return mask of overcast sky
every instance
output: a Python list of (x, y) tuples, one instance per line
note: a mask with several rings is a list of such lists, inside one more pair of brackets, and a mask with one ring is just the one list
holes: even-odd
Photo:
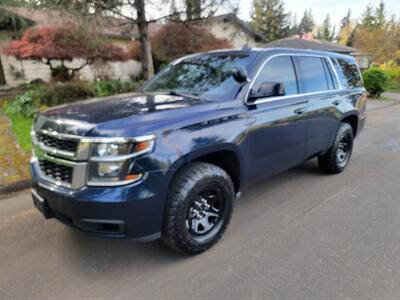
[[(285, 0), (286, 10), (297, 14), (298, 21), (300, 21), (305, 9), (312, 8), (314, 18), (317, 23), (322, 23), (328, 13), (330, 14), (332, 22), (335, 24), (339, 24), (340, 20), (346, 13), (349, 8), (352, 10), (353, 17), (359, 18), (364, 10), (368, 3), (370, 3), (374, 6), (378, 5), (380, 1), (378, 0)], [(250, 20), (252, 0), (239, 0), (240, 6), (239, 13), (239, 17), (245, 20)], [(400, 0), (386, 0), (385, 2), (388, 13), (390, 14), (394, 13), (399, 19), (400, 15)]]

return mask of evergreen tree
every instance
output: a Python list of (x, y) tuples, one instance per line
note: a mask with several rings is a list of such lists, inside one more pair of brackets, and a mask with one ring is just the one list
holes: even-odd
[(328, 14), (325, 19), (321, 27), (318, 32), (317, 37), (319, 39), (330, 41), (332, 41), (334, 38), (335, 31), (335, 27), (332, 27), (330, 17), (330, 15)]
[(342, 19), (340, 23), (340, 30), (343, 30), (341, 29), (345, 28), (351, 24), (351, 9), (349, 9), (347, 13)]
[(383, 28), (386, 24), (387, 23), (386, 18), (386, 10), (384, 1), (380, 1), (379, 5), (375, 12), (375, 27), (379, 28)]
[(351, 10), (349, 9), (347, 13), (342, 19), (340, 23), (340, 27), (339, 32), (337, 38), (338, 43), (347, 46), (351, 47), (357, 25), (356, 22), (351, 20)]
[(351, 32), (347, 39), (347, 42), (346, 40), (345, 46), (352, 47), (353, 47), (354, 39), (357, 31), (359, 27), (359, 26), (357, 23), (354, 28)]
[(291, 36), (298, 34), (299, 30), (299, 26), (297, 18), (297, 14), (295, 12), (292, 16), (292, 14), (290, 11), (288, 18), (289, 20), (290, 18), (289, 31), (288, 35)]
[(201, 16), (202, 9), (201, 4), (201, 0), (185, 0), (186, 10), (186, 14), (187, 20), (191, 20), (200, 18)]
[(284, 4), (282, 0), (253, 0), (254, 11), (251, 23), (254, 28), (262, 34), (266, 36), (269, 42), (281, 38), (287, 37), (289, 32), (289, 23), (288, 18), (289, 14), (285, 13)]
[(375, 26), (376, 20), (373, 8), (371, 5), (372, 4), (368, 4), (361, 18), (361, 26), (368, 28), (371, 28)]
[(301, 35), (308, 33), (312, 31), (315, 25), (314, 20), (311, 9), (305, 11), (301, 21), (299, 25), (299, 32), (297, 32)]

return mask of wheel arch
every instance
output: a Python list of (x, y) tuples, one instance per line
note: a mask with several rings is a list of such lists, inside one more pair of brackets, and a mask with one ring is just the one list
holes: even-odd
[(233, 144), (222, 144), (218, 145), (215, 145), (195, 150), (177, 159), (170, 167), (168, 171), (168, 180), (167, 189), (168, 189), (176, 173), (182, 168), (188, 164), (194, 162), (205, 162), (213, 164), (225, 170), (231, 178), (236, 192), (239, 192), (242, 184), (243, 175), (245, 174), (244, 167), (243, 157), (237, 145)]
[(351, 111), (353, 112), (349, 112), (343, 115), (340, 121), (342, 123), (347, 123), (352, 127), (354, 136), (355, 138), (358, 133), (358, 124), (359, 122), (358, 117), (358, 113), (355, 111)]

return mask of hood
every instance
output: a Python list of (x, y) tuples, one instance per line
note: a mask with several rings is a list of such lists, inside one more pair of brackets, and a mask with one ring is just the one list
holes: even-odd
[[(146, 131), (150, 130), (154, 130), (157, 123), (163, 123), (177, 118), (188, 117), (189, 114), (206, 110), (215, 110), (218, 105), (214, 102), (181, 96), (175, 96), (160, 94), (153, 94), (132, 93), (108, 97), (91, 99), (57, 107), (47, 110), (38, 120), (47, 123), (57, 131), (71, 134), (86, 135), (123, 135), (125, 131), (134, 128), (141, 134)], [(46, 124), (38, 124), (42, 128), (47, 128)], [(60, 123), (65, 124), (65, 126), (55, 126)]]
[(162, 111), (185, 108), (205, 103), (205, 101), (186, 97), (165, 95), (141, 94), (125, 94), (115, 96), (100, 98), (96, 98), (56, 107), (46, 111), (45, 115), (49, 118), (62, 119), (69, 119), (95, 124), (106, 122), (112, 120), (124, 118), (134, 115), (143, 115)]

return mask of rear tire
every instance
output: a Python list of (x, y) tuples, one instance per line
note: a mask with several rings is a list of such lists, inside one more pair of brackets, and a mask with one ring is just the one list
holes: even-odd
[(349, 164), (352, 153), (354, 136), (352, 128), (348, 123), (341, 123), (338, 129), (333, 143), (330, 149), (323, 155), (318, 157), (318, 161), (320, 169), (324, 172), (330, 174), (337, 174), (342, 172), (347, 166)]
[(214, 165), (208, 163), (196, 162), (183, 167), (173, 179), (168, 195), (162, 232), (162, 240), (171, 248), (181, 253), (193, 255), (198, 254), (212, 247), (221, 237), (229, 223), (233, 208), (233, 203), (235, 192), (232, 181), (228, 174), (222, 169)]

